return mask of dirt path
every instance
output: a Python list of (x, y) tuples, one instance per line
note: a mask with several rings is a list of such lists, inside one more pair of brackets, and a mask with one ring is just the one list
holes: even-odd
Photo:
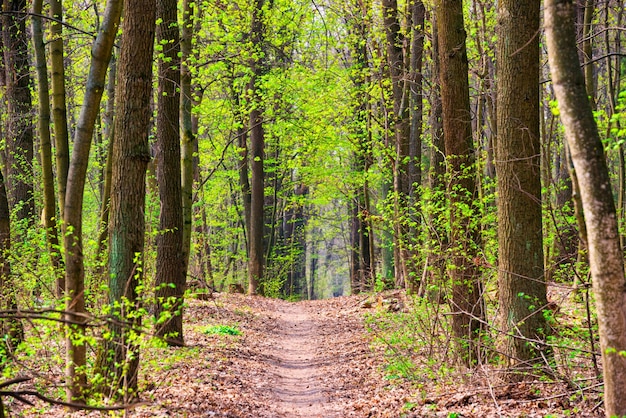
[(332, 414), (325, 408), (329, 401), (324, 395), (324, 390), (333, 392), (333, 388), (324, 388), (320, 378), (323, 372), (320, 366), (326, 359), (320, 358), (319, 335), (318, 325), (309, 311), (301, 304), (289, 304), (281, 307), (276, 318), (277, 324), (275, 331), (275, 346), (271, 354), (275, 361), (276, 385), (272, 390), (280, 402), (277, 410), (285, 416), (298, 417), (328, 417)]

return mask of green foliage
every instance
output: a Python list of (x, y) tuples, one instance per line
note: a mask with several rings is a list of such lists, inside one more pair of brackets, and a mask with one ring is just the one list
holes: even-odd
[(205, 328), (202, 332), (209, 335), (226, 335), (237, 336), (241, 335), (241, 331), (236, 327), (228, 325), (212, 325)]

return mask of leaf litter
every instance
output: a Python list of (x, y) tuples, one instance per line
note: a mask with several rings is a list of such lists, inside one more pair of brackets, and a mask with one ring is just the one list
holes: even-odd
[(490, 370), (480, 369), (469, 375), (459, 372), (456, 379), (436, 380), (390, 379), (385, 370), (388, 361), (384, 345), (374, 343), (374, 334), (366, 332), (365, 315), (377, 309), (374, 305), (363, 304), (363, 296), (342, 297), (319, 301), (294, 302), (235, 294), (215, 294), (212, 300), (189, 300), (185, 315), (186, 347), (148, 348), (141, 352), (140, 405), (122, 413), (87, 411), (72, 411), (33, 399), (34, 408), (15, 401), (5, 401), (12, 417), (99, 417), (103, 416), (152, 417), (273, 417), (382, 417), (552, 417), (571, 416), (590, 417), (603, 416), (599, 395), (595, 391), (577, 394), (560, 382), (523, 382), (515, 384), (494, 384)]

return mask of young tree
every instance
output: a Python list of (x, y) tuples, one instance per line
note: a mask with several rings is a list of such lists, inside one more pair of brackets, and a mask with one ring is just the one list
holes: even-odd
[(56, 275), (56, 295), (62, 298), (65, 285), (65, 278), (62, 269), (62, 259), (60, 254), (57, 224), (52, 155), (50, 128), (50, 104), (48, 76), (41, 16), (43, 0), (35, 0), (33, 4), (32, 33), (38, 89), (38, 128), (40, 139), (40, 155), (43, 190), (43, 218), (46, 235), (47, 247), (50, 254), (51, 263)]
[(369, 68), (367, 47), (369, 35), (369, 11), (371, 3), (357, 0), (351, 8), (347, 21), (349, 34), (348, 43), (352, 60), (351, 76), (353, 85), (352, 102), (353, 113), (352, 124), (353, 146), (354, 150), (353, 161), (353, 169), (358, 175), (350, 204), (351, 222), (350, 244), (351, 248), (351, 290), (353, 294), (371, 289), (374, 280), (373, 233), (370, 212), (369, 185), (367, 179), (367, 172), (373, 163), (371, 130), (369, 124), (369, 95), (367, 91), (368, 87)]
[(396, 0), (382, 0), (383, 21), (386, 37), (388, 63), (392, 86), (393, 110), (392, 125), (395, 135), (395, 154), (392, 162), (394, 191), (394, 218), (393, 222), (394, 234), (394, 255), (395, 277), (396, 286), (404, 287), (408, 279), (408, 240), (408, 230), (406, 224), (404, 209), (408, 207), (408, 198), (411, 186), (409, 178), (410, 123), (409, 102), (409, 89), (407, 65), (404, 49), (405, 37), (401, 30)]
[(624, 272), (624, 263), (612, 190), (602, 142), (599, 136), (578, 58), (574, 24), (574, 0), (545, 0), (544, 16), (549, 62), (553, 85), (573, 162), (578, 173), (585, 173), (578, 177), (587, 231), (589, 256), (598, 320), (604, 377), (605, 411), (607, 417), (626, 416), (626, 398), (623, 391), (626, 385), (626, 311), (624, 306), (626, 283)]
[(64, 245), (66, 252), (66, 275), (65, 279), (66, 297), (66, 309), (68, 313), (68, 321), (73, 324), (67, 338), (67, 395), (69, 401), (77, 402), (83, 400), (83, 391), (86, 385), (86, 377), (84, 369), (86, 362), (86, 348), (81, 336), (84, 332), (84, 328), (81, 324), (84, 320), (85, 307), (84, 292), (84, 269), (82, 235), (82, 217), (83, 199), (89, 154), (95, 123), (98, 113), (104, 87), (105, 78), (119, 24), (122, 8), (122, 0), (108, 0), (100, 30), (91, 50), (91, 60), (84, 98), (76, 128), (73, 151), (68, 176), (64, 221)]
[(477, 195), (475, 176), (476, 171), (472, 139), (467, 58), (462, 0), (437, 0), (435, 4), (438, 33), (441, 93), (443, 117), (443, 128), (448, 179), (448, 195), (450, 207), (450, 247), (451, 251), (449, 270), (452, 286), (453, 331), (460, 343), (462, 358), (471, 365), (481, 354), (478, 339), (485, 315), (479, 267), (475, 261), (478, 257), (481, 244), (479, 229), (476, 220), (478, 209), (476, 205)]
[(498, 137), (496, 144), (496, 162), (498, 205), (498, 284), (502, 326), (507, 335), (503, 351), (512, 364), (528, 366), (529, 362), (543, 362), (541, 352), (545, 349), (536, 341), (544, 341), (550, 330), (543, 312), (547, 305), (546, 284), (544, 280), (541, 190), (539, 112), (539, 18), (540, 5), (538, 1), (500, 0), (498, 4), (498, 32), (497, 57), (498, 66), (497, 89), (497, 115)]
[(109, 299), (111, 314), (116, 320), (109, 324), (112, 338), (105, 351), (109, 368), (113, 375), (113, 389), (123, 389), (125, 398), (134, 398), (138, 380), (139, 351), (133, 338), (136, 326), (140, 325), (141, 318), (137, 314), (137, 287), (142, 283), (144, 238), (145, 234), (145, 215), (146, 171), (150, 156), (148, 140), (151, 113), (150, 102), (152, 91), (152, 65), (155, 30), (156, 0), (125, 0), (123, 28), (120, 50), (116, 96), (115, 140), (113, 151), (112, 181), (109, 244)]
[(51, 39), (49, 44), (50, 52), (51, 87), (52, 114), (54, 131), (54, 141), (56, 157), (56, 174), (57, 178), (60, 219), (64, 219), (66, 190), (70, 159), (69, 152), (69, 136), (67, 115), (64, 54), (63, 39), (63, 9), (61, 0), (50, 0), (49, 5), (51, 19), (50, 26), (50, 35)]
[(183, 0), (182, 24), (180, 44), (181, 48), (180, 87), (181, 85), (180, 104), (181, 144), (181, 165), (183, 228), (183, 245), (184, 271), (186, 276), (188, 269), (191, 248), (193, 192), (193, 155), (197, 145), (197, 138), (194, 134), (192, 119), (192, 109), (193, 101), (191, 84), (192, 80), (191, 62), (193, 57), (192, 42), (194, 23), (194, 13), (200, 5), (192, 0)]
[(156, 305), (155, 316), (157, 321), (156, 332), (158, 336), (164, 337), (170, 345), (184, 345), (182, 314), (183, 294), (185, 290), (186, 275), (183, 248), (183, 216), (182, 212), (179, 113), (180, 93), (178, 89), (180, 82), (180, 56), (179, 29), (177, 23), (177, 0), (157, 0), (157, 44), (162, 48), (158, 61), (157, 127), (157, 176), (161, 206), (159, 224), (159, 234), (156, 239), (157, 248), (156, 271)]

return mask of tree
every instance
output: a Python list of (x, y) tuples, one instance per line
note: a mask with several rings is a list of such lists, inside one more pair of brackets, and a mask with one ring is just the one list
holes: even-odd
[(261, 100), (257, 90), (264, 70), (263, 65), (264, 60), (263, 53), (264, 33), (263, 14), (264, 0), (255, 0), (253, 5), (250, 35), (253, 51), (250, 64), (251, 76), (248, 89), (252, 94), (249, 124), (250, 136), (251, 177), (250, 188), (251, 194), (249, 235), (248, 292), (253, 295), (260, 291), (260, 283), (263, 278), (264, 260), (264, 247), (263, 243), (264, 225), (264, 205), (265, 201), (264, 190), (264, 137), (263, 116)]
[(42, 20), (40, 16), (42, 11), (42, 0), (34, 0), (33, 5), (32, 32), (38, 87), (38, 128), (40, 139), (40, 155), (43, 189), (43, 215), (46, 234), (47, 247), (50, 254), (51, 263), (56, 275), (56, 293), (59, 298), (63, 296), (65, 284), (65, 277), (62, 268), (62, 260), (59, 245), (56, 209), (56, 199), (54, 187), (54, 179), (52, 159), (52, 149), (49, 123), (50, 119), (50, 105), (48, 75), (43, 38)]
[[(11, 273), (11, 265), (8, 255), (11, 248), (11, 236), (10, 213), (7, 194), (3, 175), (0, 170), (0, 287), (1, 309), (6, 309), (17, 310), (15, 282)], [(18, 320), (14, 319), (6, 319), (1, 322), (0, 332), (9, 337), (3, 341), (3, 348), (9, 350), (14, 350), (18, 344), (22, 341), (24, 332), (22, 323)]]
[(585, 86), (584, 77), (579, 65), (574, 26), (574, 4), (572, 0), (545, 0), (544, 21), (552, 81), (574, 166), (579, 173), (586, 173), (578, 177), (587, 233), (589, 260), (596, 303), (604, 377), (605, 411), (607, 417), (626, 416), (626, 399), (623, 392), (626, 382), (626, 315), (624, 304), (626, 281), (624, 275), (624, 264), (616, 213), (605, 155)]
[(450, 208), (450, 259), (449, 272), (452, 284), (453, 332), (460, 342), (461, 356), (467, 364), (472, 364), (480, 355), (479, 336), (485, 316), (479, 265), (475, 261), (479, 255), (481, 243), (478, 225), (475, 219), (478, 212), (475, 176), (475, 165), (472, 139), (469, 92), (467, 51), (466, 50), (462, 0), (436, 0), (436, 15), (438, 31), (443, 128), (448, 179), (448, 196)]
[(3, 5), (2, 28), (4, 64), (6, 84), (5, 94), (7, 103), (8, 119), (5, 156), (7, 179), (7, 190), (9, 194), (9, 203), (17, 213), (17, 219), (26, 220), (28, 226), (33, 225), (35, 217), (35, 209), (32, 162), (33, 158), (33, 124), (31, 115), (32, 107), (30, 67), (28, 59), (28, 34), (26, 27), (27, 4), (26, 0), (4, 0)]
[(392, 162), (394, 191), (394, 253), (395, 281), (397, 286), (404, 286), (408, 279), (407, 261), (408, 263), (407, 238), (408, 232), (404, 221), (405, 214), (401, 212), (401, 208), (407, 207), (410, 186), (408, 161), (410, 144), (409, 93), (404, 51), (403, 46), (405, 38), (401, 31), (396, 0), (383, 0), (382, 5), (389, 71), (392, 83), (393, 113), (391, 126), (395, 134), (395, 154)]
[(118, 81), (116, 91), (115, 141), (113, 151), (112, 181), (109, 244), (109, 299), (111, 315), (117, 320), (109, 323), (112, 339), (106, 346), (105, 352), (108, 362), (108, 368), (113, 374), (113, 390), (122, 389), (125, 398), (135, 398), (138, 380), (139, 351), (134, 338), (135, 328), (141, 325), (141, 317), (137, 313), (137, 289), (143, 279), (143, 256), (145, 229), (144, 213), (146, 188), (146, 171), (150, 156), (148, 141), (151, 114), (150, 101), (152, 90), (152, 65), (155, 30), (156, 0), (124, 0), (125, 11), (118, 66)]
[(182, 314), (183, 294), (185, 290), (186, 274), (183, 247), (183, 216), (182, 212), (179, 113), (180, 93), (178, 89), (180, 82), (180, 56), (179, 29), (177, 23), (177, 0), (157, 0), (157, 44), (162, 48), (158, 62), (157, 127), (157, 177), (161, 205), (157, 243), (156, 277), (155, 281), (157, 301), (155, 315), (157, 322), (156, 333), (172, 345), (184, 345)]
[(502, 328), (507, 334), (503, 351), (511, 363), (527, 365), (531, 362), (543, 362), (541, 353), (545, 348), (541, 344), (549, 333), (549, 326), (543, 313), (547, 305), (546, 286), (544, 275), (541, 192), (539, 109), (539, 1), (502, 0), (498, 4), (498, 32), (497, 57), (498, 66), (497, 89), (497, 115), (498, 137), (496, 144), (496, 162), (498, 205), (498, 285)]
[(368, 10), (371, 4), (361, 1), (356, 1), (348, 18), (349, 44), (352, 61), (352, 69), (351, 73), (353, 86), (352, 100), (353, 112), (352, 129), (353, 141), (353, 169), (357, 177), (352, 198), (350, 202), (351, 222), (350, 244), (351, 248), (351, 290), (353, 294), (371, 289), (374, 279), (373, 256), (373, 232), (370, 213), (369, 185), (367, 178), (367, 173), (373, 161), (371, 132), (369, 120), (369, 96), (367, 91), (369, 70), (367, 47), (367, 41), (369, 37), (369, 23)]
[(180, 45), (181, 49), (181, 63), (180, 72), (181, 88), (180, 101), (181, 147), (181, 166), (183, 226), (183, 250), (185, 275), (187, 274), (191, 248), (193, 192), (193, 154), (196, 147), (197, 138), (194, 134), (192, 123), (192, 103), (193, 99), (191, 86), (192, 80), (192, 42), (194, 23), (194, 13), (200, 5), (192, 0), (183, 0), (183, 14)]
[(95, 123), (98, 113), (104, 87), (105, 78), (119, 24), (122, 8), (122, 0), (108, 0), (100, 31), (92, 46), (91, 59), (84, 98), (77, 124), (68, 176), (64, 221), (64, 245), (66, 252), (66, 274), (65, 279), (67, 320), (71, 324), (67, 339), (67, 395), (69, 401), (78, 402), (83, 400), (83, 392), (86, 385), (86, 377), (84, 369), (86, 362), (86, 348), (82, 339), (85, 308), (84, 291), (84, 267), (82, 238), (82, 217), (83, 199), (89, 154)]
[(54, 130), (54, 142), (56, 154), (56, 165), (60, 219), (64, 219), (66, 191), (70, 159), (69, 152), (69, 135), (67, 117), (65, 75), (64, 52), (62, 33), (63, 35), (63, 9), (61, 0), (50, 0), (50, 14), (51, 18), (50, 29), (50, 56), (52, 113)]

